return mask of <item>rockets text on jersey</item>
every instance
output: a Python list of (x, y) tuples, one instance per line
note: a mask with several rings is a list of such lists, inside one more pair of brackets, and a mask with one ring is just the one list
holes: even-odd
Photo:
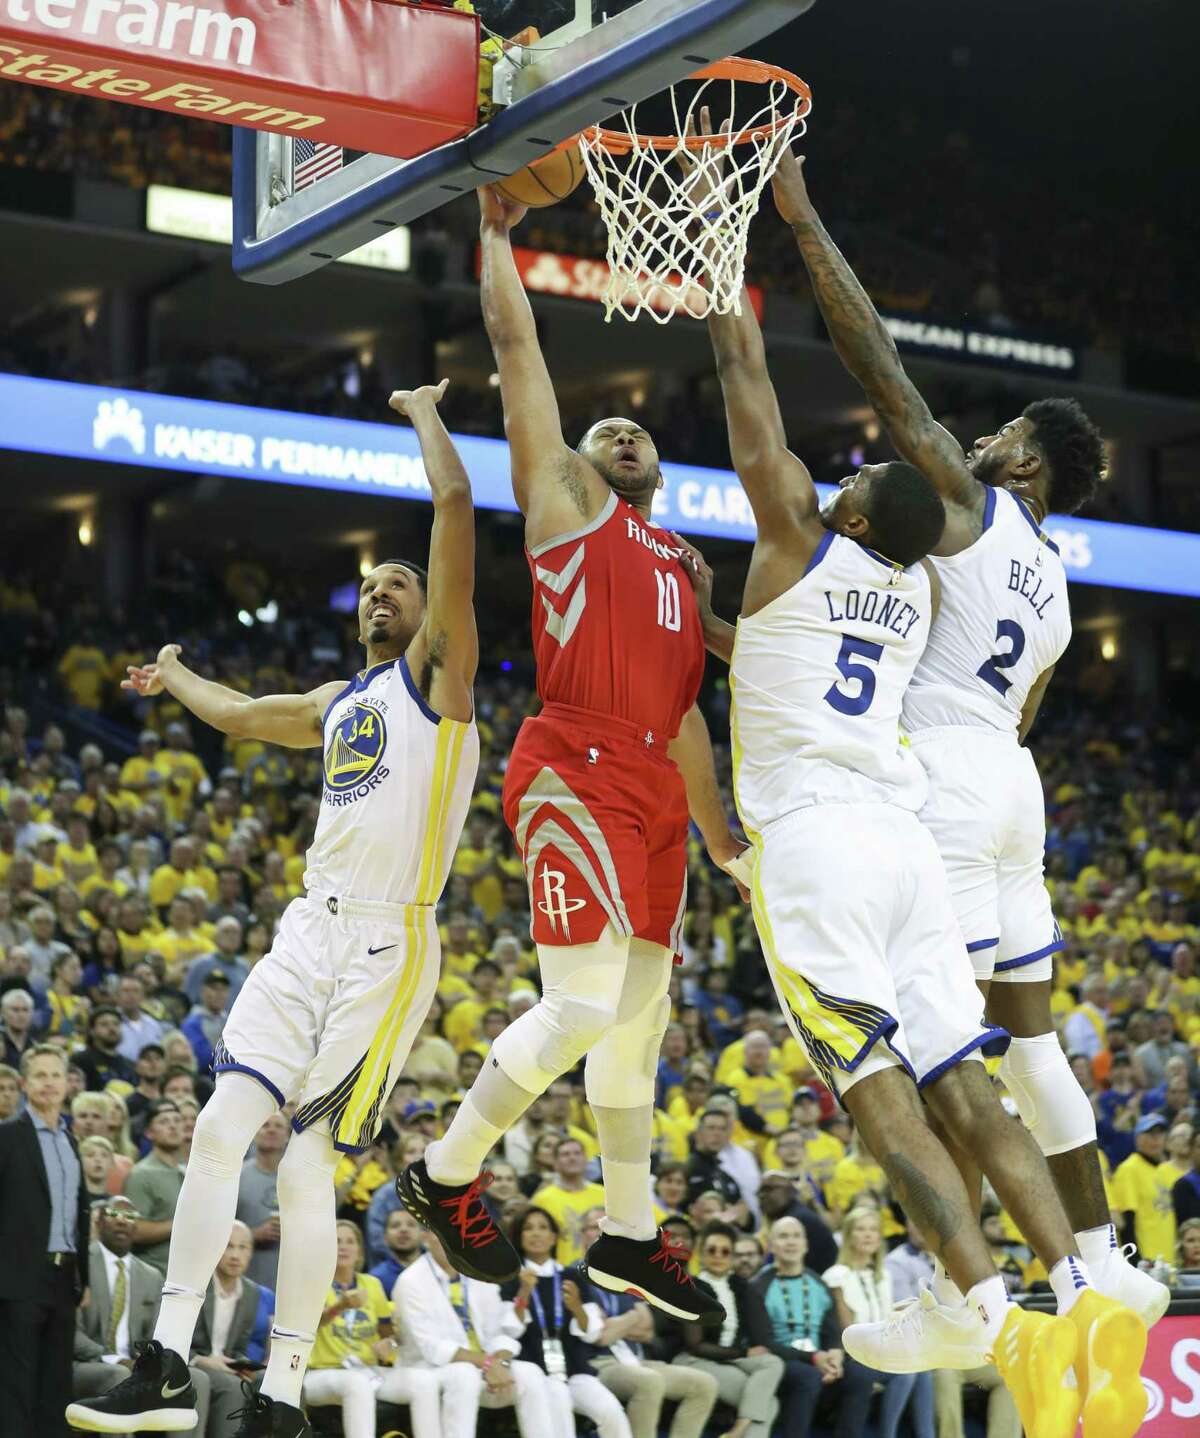
[(557, 537), (527, 552), (534, 586), (532, 625), (539, 694), (546, 704), (557, 703), (631, 722), (655, 742), (675, 737), (684, 713), (694, 704), (703, 674), (705, 646), (691, 582), (667, 533), (612, 493), (595, 519), (578, 531)]
[(987, 487), (981, 536), (957, 555), (931, 558), (942, 585), (941, 605), (904, 702), (903, 725), (908, 732), (950, 725), (967, 725), (1016, 734), (1025, 700), (1040, 675), (1055, 664), (1070, 641), (1071, 623), (1065, 570), (1055, 544), (1042, 532), (1027, 505), (1004, 488)]

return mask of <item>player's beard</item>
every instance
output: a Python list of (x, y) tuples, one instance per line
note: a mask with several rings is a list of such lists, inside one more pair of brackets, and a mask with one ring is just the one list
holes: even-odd
[(646, 500), (652, 497), (659, 485), (660, 469), (659, 463), (655, 461), (649, 467), (643, 476), (628, 475), (610, 466), (596, 466), (609, 487), (622, 497), (631, 502), (637, 500)]
[(990, 486), (1002, 485), (1005, 460), (1003, 456), (990, 457), (984, 452), (977, 457), (971, 471), (975, 479)]

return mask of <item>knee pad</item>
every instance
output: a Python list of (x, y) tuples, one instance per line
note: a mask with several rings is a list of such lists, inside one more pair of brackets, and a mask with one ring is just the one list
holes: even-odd
[(670, 1020), (671, 999), (664, 994), (626, 1022), (615, 1023), (589, 1052), (585, 1072), (585, 1091), (591, 1106), (624, 1109), (653, 1106), (658, 1063), (663, 1036)]
[(616, 1005), (602, 996), (588, 992), (586, 971), (576, 971), (552, 988), (546, 989), (541, 1000), (515, 1023), (503, 1030), (493, 1043), (492, 1054), (506, 1076), (530, 1093), (540, 1094), (558, 1077), (570, 1069), (595, 1045), (616, 1020)]
[(277, 1107), (273, 1099), (254, 1081), (232, 1073), (222, 1077), (209, 1101), (200, 1111), (196, 1119), (189, 1161), (198, 1171), (217, 1178), (239, 1177), (248, 1150), (263, 1122)]
[(1028, 1038), (1013, 1038), (1008, 1051), (1001, 1062), (999, 1073), (1015, 1103), (1021, 1118), (1046, 1157), (1054, 1156), (1096, 1141), (1096, 1122), (1090, 1102), (1080, 1086), (1054, 1033)]
[(333, 1177), (339, 1158), (329, 1134), (309, 1129), (292, 1137), (277, 1172), (277, 1192), (280, 1210), (333, 1205)]

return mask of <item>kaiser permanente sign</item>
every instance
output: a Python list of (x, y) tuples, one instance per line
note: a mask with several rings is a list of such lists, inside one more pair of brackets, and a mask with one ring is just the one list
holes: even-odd
[[(116, 463), (425, 501), (430, 493), (414, 431), (404, 424), (361, 422), (0, 374), (0, 448)], [(1052, 516), (1045, 526), (1059, 546), (1069, 577), (1080, 582), (1200, 597), (1200, 535)], [(664, 462), (665, 483), (654, 513), (659, 523), (692, 534), (751, 540), (755, 531), (749, 504), (735, 476), (727, 471)], [(507, 446), (503, 441), (462, 435), (455, 437), (471, 479), (476, 502), (483, 508), (513, 511)]]

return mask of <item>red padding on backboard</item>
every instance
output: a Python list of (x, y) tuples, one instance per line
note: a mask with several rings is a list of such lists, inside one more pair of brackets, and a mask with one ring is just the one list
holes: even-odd
[(476, 16), (435, 5), (410, 5), (390, 0), (161, 0), (0, 0), (0, 78), (148, 107), (193, 118), (210, 119), (408, 159), (464, 135), (476, 126), (480, 27)]

